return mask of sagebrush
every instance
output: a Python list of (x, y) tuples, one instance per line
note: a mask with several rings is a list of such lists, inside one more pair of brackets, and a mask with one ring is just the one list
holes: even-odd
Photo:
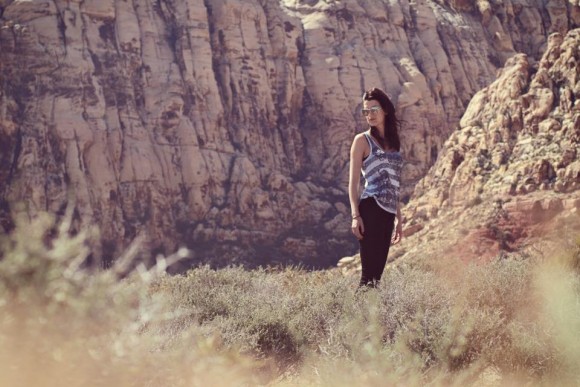
[(87, 242), (93, 235), (91, 229), (71, 236), (66, 215), (60, 222), (46, 213), (31, 220), (19, 219), (13, 232), (0, 238), (0, 385), (82, 386), (309, 385), (468, 385), (478, 383), (548, 385), (573, 385), (579, 383), (580, 355), (580, 287), (578, 242), (560, 254), (513, 254), (484, 265), (455, 264), (453, 273), (432, 269), (429, 265), (388, 267), (378, 289), (357, 290), (358, 278), (343, 276), (337, 270), (309, 271), (297, 268), (244, 270), (241, 266), (215, 270), (205, 267), (195, 268), (182, 275), (165, 275), (166, 260), (177, 260), (179, 256), (158, 259), (158, 265), (148, 268), (138, 265), (139, 255), (135, 250), (109, 270), (95, 270), (83, 264), (90, 253)]

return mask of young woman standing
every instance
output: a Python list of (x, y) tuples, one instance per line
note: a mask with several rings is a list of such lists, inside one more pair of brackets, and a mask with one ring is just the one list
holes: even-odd
[[(350, 151), (349, 194), (352, 218), (352, 231), (359, 241), (362, 270), (360, 286), (375, 287), (380, 280), (387, 261), (390, 245), (398, 243), (402, 237), (402, 225), (399, 199), (400, 193), (401, 173), (403, 162), (400, 152), (400, 142), (398, 132), (400, 123), (395, 114), (395, 108), (386, 93), (376, 87), (363, 93), (363, 113), (369, 126), (368, 130), (355, 136)], [(361, 170), (365, 181), (364, 191), (360, 193), (360, 182)]]

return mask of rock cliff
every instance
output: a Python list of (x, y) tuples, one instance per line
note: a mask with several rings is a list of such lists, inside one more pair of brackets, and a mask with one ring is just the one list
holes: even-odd
[(423, 180), (416, 185), (414, 199), (408, 208), (427, 214), (434, 214), (441, 208), (452, 206), (464, 206), (468, 203), (509, 195), (518, 196), (539, 190), (554, 193), (576, 193), (580, 188), (580, 72), (580, 29), (575, 29), (564, 36), (558, 33), (550, 36), (548, 46), (539, 63), (533, 64), (525, 54), (518, 54), (508, 60), (505, 67), (500, 71), (496, 81), (476, 94), (468, 106), (455, 132), (450, 135), (438, 160)]
[[(414, 195), (404, 211), (407, 222), (405, 244), (393, 249), (393, 256), (406, 261), (426, 261), (430, 263), (460, 259), (468, 262), (496, 258), (504, 253), (520, 252), (526, 248), (550, 241), (565, 243), (566, 238), (578, 238), (580, 226), (580, 28), (563, 35), (556, 32), (549, 37), (547, 49), (538, 63), (532, 63), (527, 55), (519, 54), (509, 59), (499, 73), (497, 80), (474, 96), (460, 121), (459, 127), (447, 140), (436, 163), (422, 180), (416, 185)], [(356, 268), (357, 257), (342, 260), (341, 266), (349, 269)]]
[[(422, 0), (417, 1), (333, 0), (83, 0), (0, 0), (0, 216), (3, 229), (11, 228), (11, 208), (32, 215), (39, 210), (62, 212), (67, 203), (74, 203), (79, 224), (97, 224), (102, 232), (95, 255), (112, 259), (140, 234), (153, 252), (169, 252), (184, 244), (193, 249), (193, 262), (211, 261), (217, 264), (299, 261), (312, 266), (327, 266), (356, 247), (349, 229), (346, 187), (350, 141), (362, 127), (360, 98), (364, 89), (377, 85), (389, 91), (406, 125), (401, 133), (406, 160), (404, 193), (407, 198), (438, 156), (446, 138), (455, 130), (471, 98), (495, 79), (497, 69), (506, 61), (531, 67), (545, 50), (549, 33), (567, 31), (580, 25), (580, 7), (577, 0), (508, 0), (504, 1)], [(524, 109), (534, 111), (518, 122), (508, 110), (503, 116), (523, 131), (546, 132), (544, 99), (573, 101), (571, 97), (539, 93), (531, 95)], [(545, 159), (553, 168), (538, 166), (553, 181), (560, 162), (574, 165), (571, 152), (566, 160)], [(469, 112), (460, 123), (474, 132), (488, 127)], [(488, 163), (500, 162), (493, 138), (488, 139)], [(523, 169), (523, 180), (515, 182), (514, 190), (529, 189)], [(565, 131), (564, 121), (554, 117), (552, 123)], [(462, 195), (459, 185), (448, 196)], [(500, 137), (508, 124), (497, 125)], [(569, 190), (570, 182), (557, 189)], [(565, 82), (563, 74), (553, 82)]]

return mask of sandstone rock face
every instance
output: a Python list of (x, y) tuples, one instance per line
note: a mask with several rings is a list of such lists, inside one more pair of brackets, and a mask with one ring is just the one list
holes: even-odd
[[(363, 124), (360, 114), (362, 90), (376, 85), (389, 91), (406, 125), (401, 133), (406, 160), (405, 181), (406, 196), (437, 158), (444, 141), (455, 128), (473, 94), (493, 81), (497, 68), (510, 58), (506, 73), (517, 66), (521, 79), (545, 49), (549, 32), (565, 33), (580, 24), (580, 12), (577, 0), (527, 0), (495, 2), (442, 1), (286, 0), (278, 2), (262, 0), (40, 0), (34, 1), (0, 0), (0, 218), (4, 229), (10, 229), (10, 207), (21, 200), (28, 215), (44, 210), (59, 212), (69, 203), (74, 202), (78, 223), (100, 225), (100, 256), (114, 258), (136, 235), (143, 235), (152, 251), (169, 252), (184, 244), (194, 251), (193, 261), (272, 263), (293, 259), (315, 266), (324, 266), (357, 247), (349, 233), (346, 187), (350, 141)], [(503, 136), (502, 129), (520, 125), (522, 133), (568, 133), (570, 125), (577, 127), (577, 87), (564, 88), (569, 72), (557, 76), (547, 71), (530, 93), (512, 86), (529, 96), (519, 117), (509, 108), (494, 120), (512, 120), (496, 126), (506, 154), (488, 138), (489, 163), (501, 165), (503, 158), (534, 147), (521, 142), (515, 150)], [(535, 186), (547, 185), (561, 191), (573, 190), (578, 149), (569, 144), (558, 160), (546, 155), (533, 166)], [(451, 200), (479, 184), (505, 184), (501, 180), (486, 181), (447, 190)], [(551, 42), (547, 60), (556, 61), (572, 48)], [(476, 113), (465, 114), (461, 127), (477, 132)], [(513, 183), (515, 191), (530, 188), (523, 165), (522, 176)], [(560, 115), (549, 115), (549, 104), (561, 105)], [(464, 153), (459, 152), (455, 162), (459, 168)]]
[[(475, 95), (460, 122), (460, 128), (449, 137), (437, 162), (415, 189), (415, 195), (405, 210), (407, 221), (407, 247), (394, 248), (394, 254), (404, 261), (428, 260), (432, 263), (442, 259), (448, 263), (459, 260), (469, 262), (493, 259), (505, 253), (522, 252), (527, 248), (549, 243), (556, 243), (560, 249), (573, 248), (565, 242), (577, 237), (580, 230), (580, 76), (580, 29), (574, 29), (564, 36), (556, 32), (549, 37), (547, 48), (540, 61), (533, 66), (525, 55), (516, 55), (508, 61), (495, 82)], [(425, 257), (426, 245), (433, 246), (431, 257)]]
[(459, 129), (451, 134), (437, 162), (422, 181), (416, 185), (414, 198), (409, 207), (410, 216), (435, 214), (442, 208), (465, 205), (495, 198), (523, 195), (536, 191), (544, 191), (548, 193), (569, 193), (577, 196), (580, 189), (580, 80), (580, 28), (569, 32), (566, 36), (556, 33), (550, 36), (547, 49), (538, 64), (533, 65), (525, 54), (518, 54), (508, 60), (505, 66), (500, 72), (497, 80), (474, 96), (460, 122)]

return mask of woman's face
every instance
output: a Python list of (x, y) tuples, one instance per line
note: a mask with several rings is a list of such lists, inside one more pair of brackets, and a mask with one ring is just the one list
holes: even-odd
[(368, 101), (366, 99), (363, 103), (363, 114), (365, 115), (367, 123), (371, 126), (374, 126), (384, 128), (385, 117), (385, 113), (382, 109), (379, 102), (376, 100), (372, 100)]

